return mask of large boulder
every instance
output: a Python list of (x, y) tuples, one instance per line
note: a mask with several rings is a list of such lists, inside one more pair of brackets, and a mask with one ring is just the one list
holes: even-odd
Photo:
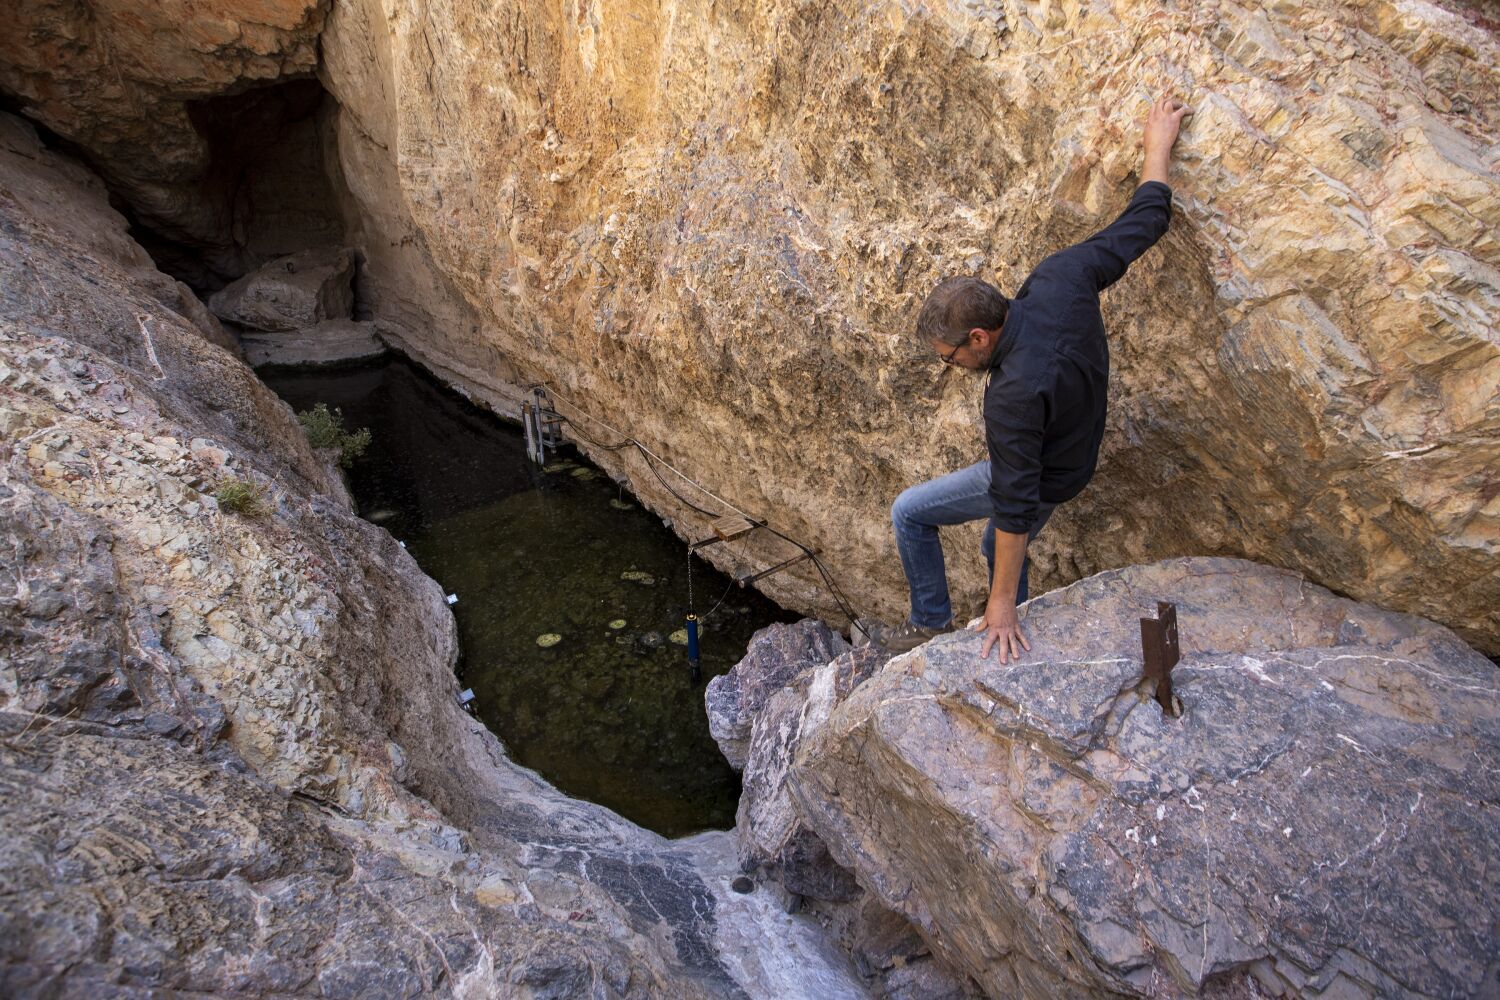
[(728, 672), (712, 679), (706, 687), (705, 699), (710, 731), (729, 764), (737, 770), (744, 770), (755, 719), (767, 701), (777, 692), (789, 686), (804, 687), (811, 672), (850, 648), (849, 643), (821, 621), (806, 619), (793, 624), (775, 623), (756, 632), (748, 646), (746, 655)]
[[(1500, 682), (1495, 666), (1442, 626), (1339, 598), (1295, 574), (1237, 560), (1184, 559), (1101, 574), (1028, 603), (1023, 624), (1032, 649), (1019, 663), (979, 658), (980, 637), (967, 632), (946, 635), (892, 662), (858, 687), (802, 742), (788, 779), (802, 820), (883, 904), (913, 921), (937, 953), (999, 997), (1241, 995), (1256, 982), (1274, 995), (1356, 998), (1500, 996), (1500, 879), (1492, 869), (1500, 844)], [(1141, 688), (1141, 618), (1154, 614), (1158, 600), (1177, 605), (1183, 658), (1171, 677), (1184, 714), (1170, 718)]]
[(209, 307), (220, 319), (259, 331), (295, 331), (316, 327), (326, 321), (349, 320), (353, 306), (353, 280), (356, 264), (355, 254), (349, 248), (315, 248), (273, 260), (215, 293), (208, 300)]

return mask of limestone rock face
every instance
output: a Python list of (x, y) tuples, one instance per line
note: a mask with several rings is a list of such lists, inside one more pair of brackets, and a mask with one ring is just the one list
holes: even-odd
[[(1147, 96), (1171, 88), (1199, 108), (1180, 141), (1171, 232), (1104, 300), (1113, 364), (1109, 426), (1094, 484), (1056, 514), (1033, 551), (1038, 588), (1054, 587), (1104, 569), (1178, 555), (1233, 555), (1290, 568), (1345, 594), (1445, 622), (1490, 653), (1500, 653), (1500, 358), (1495, 317), (1500, 314), (1500, 49), (1493, 20), (1462, 0), (1155, 3), (897, 2), (514, 5), (503, 19), (473, 0), (338, 3), (323, 34), (323, 77), (340, 104), (339, 157), (366, 228), (371, 274), (408, 349), (479, 396), (504, 406), (506, 379), (545, 379), (612, 425), (627, 429), (723, 497), (815, 546), (861, 610), (898, 618), (906, 596), (886, 513), (901, 488), (982, 458), (978, 381), (914, 355), (908, 338), (920, 300), (942, 275), (975, 272), (1011, 293), (1040, 258), (1109, 222), (1134, 189)], [(663, 492), (634, 453), (598, 454), (690, 538), (707, 534), (707, 522)], [(976, 527), (950, 533), (950, 565), (961, 600), (977, 608), (985, 583)], [(822, 580), (806, 565), (766, 578), (765, 589), (794, 607), (834, 613)], [(764, 533), (703, 553), (726, 564), (769, 566), (795, 553)]]
[[(1058, 511), (1032, 551), (1037, 592), (1112, 567), (1178, 555), (1235, 555), (1294, 569), (1345, 594), (1446, 622), (1489, 653), (1500, 653), (1500, 357), (1494, 318), (1500, 310), (1500, 54), (1494, 20), (1466, 0), (1316, 0), (1271, 4), (1210, 0), (1164, 9), (1156, 0), (840, 2), (510, 4), (502, 15), (480, 0), (219, 3), (208, 13), (122, 1), (80, 8), (28, 3), (19, 25), (4, 25), (4, 86), (27, 99), (30, 111), (111, 169), (128, 198), (164, 217), (197, 212), (169, 182), (137, 177), (144, 142), (164, 142), (163, 171), (198, 154), (177, 99), (310, 70), (319, 27), (320, 77), (338, 103), (326, 125), (348, 201), (348, 236), (366, 253), (374, 306), (391, 339), (476, 398), (509, 409), (516, 385), (540, 380), (641, 440), (724, 498), (815, 547), (861, 611), (899, 617), (905, 598), (886, 513), (901, 488), (983, 457), (978, 380), (943, 371), (908, 340), (917, 306), (939, 277), (974, 272), (1012, 292), (1040, 258), (1109, 222), (1136, 184), (1138, 129), (1149, 95), (1171, 88), (1199, 108), (1180, 141), (1171, 232), (1104, 301), (1113, 357), (1109, 425), (1093, 486)], [(689, 537), (704, 537), (708, 520), (671, 497), (629, 450), (595, 455)], [(819, 574), (804, 563), (761, 584), (783, 603), (825, 615), (837, 611)], [(959, 601), (976, 607), (986, 585), (975, 529), (950, 532), (950, 564)], [(766, 532), (703, 553), (726, 567), (772, 566), (795, 552)], [(158, 57), (110, 60), (146, 30)], [(120, 69), (123, 91), (97, 88), (105, 67)], [(696, 492), (688, 500), (719, 515), (723, 506)]]
[[(1500, 848), (1500, 691), (1494, 666), (1443, 627), (1338, 598), (1294, 574), (1236, 560), (1184, 559), (1101, 574), (1030, 602), (1023, 623), (1033, 649), (1019, 664), (978, 659), (979, 636), (955, 632), (894, 660), (851, 692), (817, 727), (805, 726), (788, 780), (799, 816), (881, 902), (913, 922), (939, 955), (975, 978), (990, 996), (1046, 997), (1238, 995), (1259, 987), (1275, 995), (1362, 997), (1489, 996), (1500, 990), (1500, 939), (1494, 932), (1500, 884), (1488, 861)], [(1140, 690), (1140, 618), (1154, 613), (1157, 600), (1177, 603), (1183, 656), (1172, 677), (1185, 714), (1171, 719)]]
[(791, 625), (773, 624), (757, 632), (752, 638), (745, 656), (727, 673), (711, 679), (706, 687), (705, 700), (711, 733), (728, 762), (737, 770), (744, 770), (754, 720), (769, 698), (783, 688), (805, 681), (805, 676), (849, 648), (849, 644), (821, 621), (804, 620)]
[[(175, 286), (142, 278), (149, 266), (96, 179), (40, 146), (30, 129), (0, 115), (0, 259), (25, 262), (0, 272), (0, 549), (0, 931), (0, 996), (197, 996), (862, 997), (863, 984), (816, 926), (781, 912), (764, 892), (741, 896), (728, 888), (739, 871), (734, 840), (725, 832), (670, 843), (597, 806), (571, 800), (507, 759), (499, 742), (457, 706), (456, 631), (441, 590), (385, 531), (354, 516), (337, 475), (310, 448), (293, 414), (245, 365), (157, 294)], [(260, 492), (259, 511), (235, 511), (217, 502), (219, 486), (232, 478)]]
[(318, 248), (273, 260), (216, 292), (208, 299), (208, 307), (221, 319), (260, 331), (292, 331), (315, 326), (326, 321), (349, 320), (353, 306), (354, 253), (346, 248)]

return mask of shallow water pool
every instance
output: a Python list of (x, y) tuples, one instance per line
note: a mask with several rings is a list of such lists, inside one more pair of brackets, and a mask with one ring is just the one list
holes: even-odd
[(633, 821), (669, 836), (732, 826), (741, 784), (708, 734), (702, 686), (737, 663), (756, 628), (797, 617), (695, 559), (691, 569), (696, 608), (702, 622), (702, 680), (692, 684), (680, 633), (688, 607), (688, 556), (685, 544), (610, 478), (567, 447), (540, 469), (528, 461), (520, 428), (474, 406), (405, 359), (394, 355), (374, 363), (326, 369), (263, 369), (261, 377), (298, 411), (322, 402), (342, 410), (347, 428), (369, 427), (373, 437), (368, 453), (349, 470), (350, 487), (362, 515), (388, 529), (458, 603), (454, 607), (461, 643), (460, 677), (475, 691), (475, 713), (504, 741), (513, 758), (570, 794), (609, 806)]

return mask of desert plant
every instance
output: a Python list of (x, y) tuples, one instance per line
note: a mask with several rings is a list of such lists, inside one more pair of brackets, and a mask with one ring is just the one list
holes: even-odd
[(269, 512), (270, 508), (266, 498), (266, 490), (264, 486), (253, 481), (239, 479), (235, 477), (226, 477), (217, 484), (214, 496), (221, 510), (239, 514), (249, 517), (260, 517)]
[(335, 449), (339, 451), (338, 464), (344, 468), (350, 467), (354, 461), (363, 455), (371, 443), (371, 433), (366, 427), (352, 432), (345, 429), (342, 413), (339, 408), (330, 409), (325, 403), (319, 403), (313, 409), (299, 412), (297, 416), (307, 435), (310, 444), (316, 449)]

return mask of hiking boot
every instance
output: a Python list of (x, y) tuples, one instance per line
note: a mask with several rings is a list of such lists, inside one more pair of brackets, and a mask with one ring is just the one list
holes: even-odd
[(951, 620), (947, 625), (936, 628), (927, 628), (915, 625), (908, 619), (901, 625), (887, 633), (878, 640), (882, 647), (892, 653), (903, 653), (914, 649), (939, 635), (957, 630), (955, 625)]

